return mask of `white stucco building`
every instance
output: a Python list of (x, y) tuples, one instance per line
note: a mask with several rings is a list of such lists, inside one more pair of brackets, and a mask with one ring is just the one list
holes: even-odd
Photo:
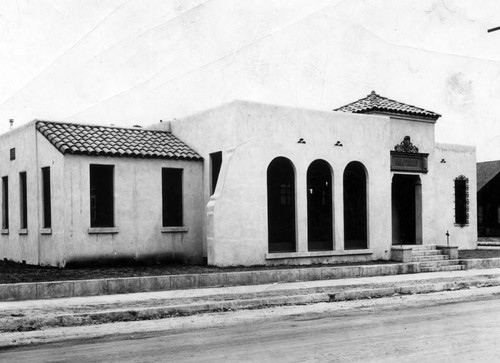
[[(474, 248), (477, 242), (476, 215), (476, 160), (474, 147), (435, 143), (435, 125), (439, 114), (382, 97), (373, 92), (366, 97), (334, 111), (319, 111), (237, 101), (177, 121), (157, 123), (147, 130), (90, 126), (37, 121), (0, 136), (0, 176), (7, 179), (7, 193), (4, 185), (2, 214), (8, 221), (0, 237), (0, 254), (5, 258), (37, 264), (66, 265), (72, 262), (101, 261), (122, 258), (199, 262), (204, 259), (211, 265), (307, 264), (390, 258), (392, 245), (445, 244), (448, 230), (451, 244), (463, 248)], [(46, 226), (47, 197), (50, 202), (51, 224)], [(9, 160), (13, 147), (16, 151), (16, 160)], [(170, 207), (177, 211), (165, 220)], [(100, 211), (96, 199), (106, 204)], [(50, 182), (46, 181), (47, 166), (50, 170)]]

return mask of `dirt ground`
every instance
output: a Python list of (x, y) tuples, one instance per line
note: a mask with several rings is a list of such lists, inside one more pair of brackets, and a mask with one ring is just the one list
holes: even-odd
[[(295, 268), (298, 266), (263, 266), (245, 267), (241, 266), (226, 268), (220, 268), (201, 265), (122, 265), (106, 267), (90, 267), (68, 268), (45, 267), (16, 263), (9, 261), (0, 261), (0, 283), (10, 283), (54, 281), (108, 278), (133, 277), (168, 275), (224, 272), (243, 271), (261, 270), (266, 269), (286, 269)], [(482, 250), (459, 250), (459, 257), (463, 259), (500, 257), (500, 248), (497, 250), (488, 249)], [(379, 264), (395, 263), (391, 261), (381, 260), (367, 262), (349, 263), (334, 266), (345, 266)], [(310, 266), (301, 266), (301, 268), (308, 268), (317, 267), (320, 265), (314, 265)]]
[[(11, 283), (20, 283), (50, 281), (78, 280), (91, 279), (133, 277), (190, 274), (213, 273), (221, 272), (250, 271), (270, 269), (289, 269), (296, 268), (299, 266), (256, 266), (248, 267), (240, 266), (221, 268), (203, 265), (168, 265), (164, 264), (152, 265), (123, 265), (95, 267), (62, 268), (31, 265), (17, 263), (9, 261), (0, 261), (0, 284)], [(395, 262), (384, 260), (337, 264), (331, 266), (348, 266), (382, 264), (389, 264)], [(312, 268), (326, 265), (310, 265), (308, 266), (300, 266), (300, 268)]]

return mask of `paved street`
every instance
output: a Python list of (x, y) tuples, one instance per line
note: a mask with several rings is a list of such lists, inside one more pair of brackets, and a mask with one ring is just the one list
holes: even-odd
[(201, 361), (380, 361), (388, 362), (415, 361), (423, 362), (472, 361), (485, 362), (500, 360), (500, 346), (497, 341), (500, 334), (500, 310), (499, 288), (482, 288), (478, 289), (424, 295), (402, 296), (360, 301), (232, 312), (166, 319), (157, 321), (116, 324), (105, 326), (85, 327), (89, 329), (116, 329), (117, 334), (106, 338), (76, 341), (7, 350), (0, 353), (0, 361), (33, 362), (84, 362), (118, 361), (122, 362)]

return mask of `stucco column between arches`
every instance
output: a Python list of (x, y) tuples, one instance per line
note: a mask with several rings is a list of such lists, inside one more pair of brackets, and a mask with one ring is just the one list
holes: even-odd
[(343, 176), (343, 172), (333, 173), (334, 186), (333, 191), (333, 198), (334, 212), (333, 216), (334, 220), (333, 226), (334, 230), (334, 250), (344, 250), (344, 195)]
[(308, 246), (307, 203), (307, 174), (303, 169), (299, 169), (299, 165), (297, 165), (296, 178), (296, 222), (297, 220), (296, 228), (297, 244), (296, 248), (297, 252), (308, 252)]

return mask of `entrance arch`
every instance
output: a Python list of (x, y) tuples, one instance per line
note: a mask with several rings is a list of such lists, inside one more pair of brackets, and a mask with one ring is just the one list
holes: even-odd
[(269, 252), (296, 252), (296, 247), (295, 197), (295, 172), (294, 167), (291, 161), (284, 157), (276, 157), (269, 165), (267, 171), (268, 236)]
[(348, 164), (344, 170), (343, 181), (344, 218), (344, 249), (364, 249), (368, 248), (367, 235), (367, 175), (366, 170), (363, 164), (354, 160)]
[(324, 160), (318, 159), (311, 163), (307, 171), (307, 208), (308, 230), (308, 250), (312, 251), (333, 250), (332, 196), (332, 173), (330, 165)]

